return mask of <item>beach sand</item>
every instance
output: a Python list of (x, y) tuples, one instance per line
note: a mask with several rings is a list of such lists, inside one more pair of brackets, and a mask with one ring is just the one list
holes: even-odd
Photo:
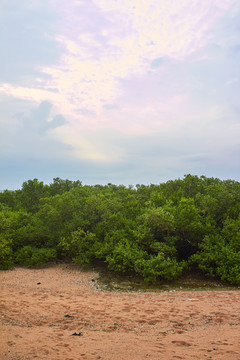
[(101, 360), (184, 359), (193, 359), (240, 360), (240, 291), (173, 291), (144, 293), (138, 292), (116, 292), (104, 291), (97, 287), (97, 272), (86, 272), (67, 264), (60, 264), (36, 269), (17, 268), (13, 270), (0, 272), (1, 321), (0, 326), (0, 359), (23, 360), (45, 359), (54, 360)]

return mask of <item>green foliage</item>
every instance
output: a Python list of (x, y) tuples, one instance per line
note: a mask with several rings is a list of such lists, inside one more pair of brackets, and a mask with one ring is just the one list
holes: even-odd
[(191, 263), (196, 263), (201, 270), (207, 275), (213, 277), (218, 277), (233, 284), (237, 284), (240, 285), (240, 251), (236, 251), (230, 244), (227, 244), (226, 240), (220, 235), (210, 235), (205, 237), (202, 243), (201, 243), (199, 252), (198, 252), (191, 257)]
[(172, 212), (171, 206), (167, 205), (164, 205), (164, 206), (156, 208), (149, 209), (149, 210), (145, 212), (144, 217), (146, 219), (144, 219), (147, 224), (154, 233), (156, 233), (160, 232), (162, 237), (164, 234), (169, 235), (174, 232), (175, 228), (175, 221), (174, 216)]
[(28, 225), (29, 217), (25, 210), (10, 210), (8, 207), (4, 207), (0, 212), (0, 235), (3, 235), (5, 239), (11, 239), (11, 246), (14, 252), (18, 247), (19, 247), (23, 246), (24, 242), (22, 237), (21, 236), (21, 229)]
[[(0, 192), (0, 205), (5, 205), (6, 206), (10, 209), (12, 210), (17, 207), (17, 195), (15, 191), (12, 191), (6, 190), (2, 192)], [(1, 206), (0, 207), (1, 209)]]
[(141, 275), (148, 282), (158, 279), (173, 279), (181, 275), (183, 268), (197, 267), (206, 274), (219, 277), (233, 284), (239, 284), (240, 244), (240, 183), (231, 180), (223, 181), (213, 178), (199, 177), (188, 174), (182, 179), (173, 180), (157, 185), (118, 186), (112, 184), (89, 186), (77, 181), (63, 180), (56, 177), (49, 186), (36, 179), (24, 182), (21, 190), (13, 191), (6, 190), (0, 194), (0, 268), (11, 268), (14, 262), (30, 266), (41, 263), (50, 259), (66, 257), (84, 265), (99, 259), (104, 260), (110, 269), (119, 272), (134, 272)]
[(77, 181), (63, 180), (58, 177), (53, 179), (53, 183), (49, 185), (49, 193), (51, 196), (63, 194), (65, 192), (67, 192), (71, 190), (72, 189), (77, 188), (82, 186), (82, 184), (78, 179)]
[(37, 248), (27, 245), (29, 246), (25, 246), (15, 253), (15, 260), (18, 264), (22, 265), (26, 265), (27, 267), (31, 267), (42, 264), (50, 260), (51, 260), (55, 259), (57, 254), (56, 251), (57, 250), (45, 248)]
[(0, 234), (0, 270), (5, 270), (9, 269), (13, 267), (13, 258), (12, 245), (12, 241), (8, 239), (5, 238), (3, 234)]
[(174, 215), (176, 226), (176, 230), (178, 235), (188, 241), (192, 245), (194, 246), (202, 236), (204, 232), (204, 228), (200, 214), (200, 209), (197, 208), (192, 198), (181, 198), (178, 204), (174, 210)]
[(63, 237), (59, 243), (59, 247), (62, 251), (65, 256), (69, 257), (76, 262), (81, 264), (84, 266), (88, 265), (94, 256), (95, 252), (96, 242), (96, 238), (95, 234), (89, 232), (85, 232), (83, 229), (79, 229), (71, 233), (70, 237)]
[(191, 265), (192, 264), (196, 263), (201, 270), (207, 275), (212, 277), (216, 276), (216, 272), (217, 262), (218, 264), (221, 257), (221, 251), (225, 244), (223, 238), (218, 234), (216, 235), (206, 235), (199, 247), (199, 251), (191, 256), (190, 261)]
[(145, 253), (142, 251), (133, 243), (124, 238), (122, 240), (115, 245), (111, 253), (109, 253), (106, 257), (106, 262), (108, 263), (108, 267), (112, 270), (119, 272), (129, 272), (134, 270), (136, 261), (140, 258), (138, 257), (144, 257)]
[(43, 182), (39, 182), (38, 179), (33, 179), (35, 180), (30, 180), (26, 182), (24, 182), (22, 186), (22, 190), (20, 196), (20, 202), (23, 207), (24, 208), (28, 211), (34, 213), (39, 209), (39, 204), (40, 198), (45, 197), (43, 196), (47, 195), (46, 188)]
[(156, 281), (157, 278), (171, 280), (178, 278), (182, 273), (182, 271), (185, 266), (185, 262), (177, 262), (177, 260), (166, 256), (163, 252), (159, 252), (156, 256), (151, 256), (147, 259), (138, 259), (135, 264), (135, 271), (143, 277), (146, 283), (152, 282)]

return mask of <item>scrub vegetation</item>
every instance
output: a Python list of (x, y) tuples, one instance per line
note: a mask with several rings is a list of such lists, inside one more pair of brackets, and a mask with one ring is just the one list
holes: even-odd
[(77, 181), (63, 180), (57, 177), (48, 185), (36, 179), (24, 182), (20, 190), (12, 191), (6, 190), (0, 194), (0, 269), (8, 269), (18, 264), (30, 267), (52, 260), (71, 260), (84, 266), (88, 266), (99, 260), (104, 261), (109, 269), (122, 273), (135, 273), (143, 277), (147, 283), (162, 279), (174, 280), (184, 273), (198, 270), (207, 276), (216, 277), (233, 284), (240, 285), (240, 182), (187, 175), (184, 178), (155, 185), (117, 186), (112, 184), (89, 186)]

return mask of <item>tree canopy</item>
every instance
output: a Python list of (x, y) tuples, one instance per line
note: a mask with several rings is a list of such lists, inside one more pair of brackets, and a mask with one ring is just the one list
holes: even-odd
[(185, 272), (197, 269), (208, 276), (220, 278), (230, 283), (240, 285), (240, 183), (236, 181), (194, 176), (189, 174), (182, 179), (173, 180), (157, 185), (139, 185), (126, 187), (122, 185), (84, 185), (79, 181), (63, 180), (56, 177), (51, 184), (45, 184), (37, 179), (29, 180), (23, 183), (21, 190), (12, 191), (6, 190), (0, 193), (0, 269), (8, 269), (17, 264), (32, 266), (54, 259), (68, 259), (86, 266), (98, 260), (105, 262), (109, 269), (119, 272), (135, 273), (143, 277), (146, 282), (153, 282), (158, 279), (175, 279)]

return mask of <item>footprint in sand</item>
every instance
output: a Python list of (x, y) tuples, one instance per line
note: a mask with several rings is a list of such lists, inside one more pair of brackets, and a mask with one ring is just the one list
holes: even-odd
[(184, 341), (180, 341), (177, 340), (173, 341), (172, 342), (172, 343), (178, 346), (186, 346), (188, 347), (193, 346), (191, 344)]

